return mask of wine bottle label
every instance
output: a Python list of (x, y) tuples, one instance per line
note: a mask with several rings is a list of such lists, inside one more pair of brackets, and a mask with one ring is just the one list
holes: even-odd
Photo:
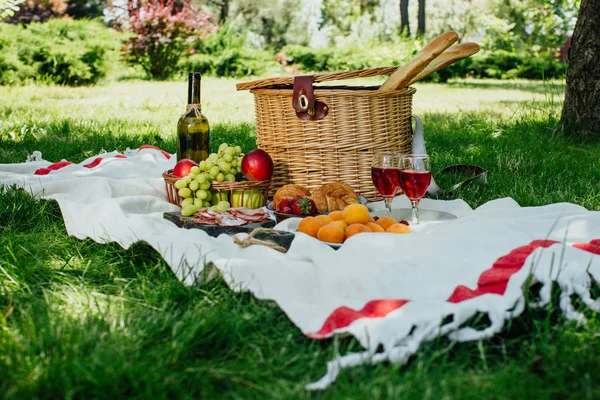
[(199, 118), (200, 117), (202, 116), (201, 111), (201, 104), (188, 104), (187, 106), (186, 115), (190, 113), (192, 111), (194, 112), (194, 116)]

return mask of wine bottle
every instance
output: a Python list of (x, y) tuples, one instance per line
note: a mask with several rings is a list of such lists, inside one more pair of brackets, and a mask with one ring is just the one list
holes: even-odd
[(201, 113), (201, 74), (196, 72), (188, 75), (188, 102), (186, 111), (180, 118), (177, 125), (177, 160), (188, 158), (198, 162), (205, 160), (209, 154), (209, 149), (210, 129), (208, 119)]

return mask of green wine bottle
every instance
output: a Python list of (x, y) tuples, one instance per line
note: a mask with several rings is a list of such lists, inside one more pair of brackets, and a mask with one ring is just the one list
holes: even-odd
[(177, 144), (177, 160), (188, 158), (198, 162), (205, 160), (209, 154), (209, 149), (210, 129), (208, 119), (201, 113), (201, 98), (200, 94), (201, 90), (201, 74), (196, 72), (189, 74), (188, 81), (188, 102), (186, 111), (180, 118), (177, 125), (177, 133), (178, 137)]

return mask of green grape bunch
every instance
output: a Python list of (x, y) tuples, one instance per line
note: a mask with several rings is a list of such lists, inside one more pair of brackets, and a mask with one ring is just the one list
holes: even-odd
[(244, 155), (241, 150), (241, 146), (230, 146), (226, 143), (222, 143), (219, 147), (217, 153), (211, 153), (206, 160), (201, 161), (198, 166), (192, 167), (188, 175), (176, 181), (174, 185), (178, 191), (178, 195), (183, 199), (181, 203), (181, 213), (183, 217), (192, 215), (200, 209), (205, 208), (218, 212), (226, 212), (230, 206), (226, 194), (211, 190), (212, 181), (221, 182), (235, 182), (239, 177), (241, 180), (241, 160)]

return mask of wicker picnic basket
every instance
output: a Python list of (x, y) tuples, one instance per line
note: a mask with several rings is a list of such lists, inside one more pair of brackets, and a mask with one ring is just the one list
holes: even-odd
[(314, 83), (392, 74), (398, 67), (388, 67), (338, 73), (282, 78), (274, 78), (238, 84), (237, 90), (249, 90), (254, 95), (257, 138), (257, 146), (270, 154), (276, 166), (271, 181), (271, 189), (275, 190), (286, 184), (292, 183), (305, 186), (311, 190), (329, 182), (340, 181), (348, 183), (357, 193), (372, 201), (381, 199), (371, 181), (371, 162), (374, 151), (388, 151), (411, 152), (411, 131), (412, 97), (416, 90), (412, 87), (389, 91), (378, 91), (377, 87), (313, 86)]

